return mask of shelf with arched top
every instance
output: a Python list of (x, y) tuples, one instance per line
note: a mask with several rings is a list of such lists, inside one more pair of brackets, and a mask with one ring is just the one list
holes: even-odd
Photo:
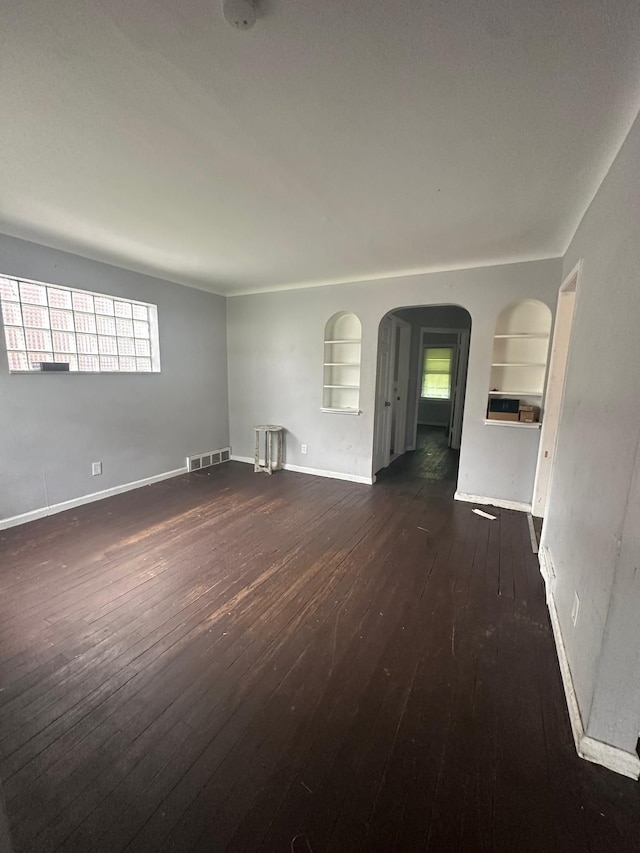
[(323, 400), (322, 411), (351, 414), (359, 414), (360, 369), (361, 353), (361, 323), (356, 315), (348, 312), (338, 312), (326, 322), (324, 340), (323, 385)]
[(544, 390), (551, 324), (551, 311), (544, 303), (533, 299), (526, 299), (507, 306), (502, 310), (497, 320), (494, 338), (489, 395), (489, 399), (514, 398), (520, 400), (520, 405), (540, 407)]

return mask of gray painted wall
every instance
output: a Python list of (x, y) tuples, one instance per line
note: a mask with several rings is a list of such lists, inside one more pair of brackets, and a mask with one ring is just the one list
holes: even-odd
[[(231, 441), (234, 455), (251, 457), (253, 453), (253, 426), (265, 422), (281, 423), (287, 429), (286, 461), (291, 464), (363, 477), (371, 477), (378, 326), (383, 316), (394, 309), (426, 305), (460, 305), (468, 310), (473, 320), (458, 488), (461, 492), (530, 503), (539, 437), (537, 430), (520, 430), (484, 424), (495, 326), (501, 308), (513, 301), (529, 297), (541, 299), (553, 309), (560, 281), (561, 259), (547, 260), (360, 283), (234, 297), (228, 298), (227, 317)], [(338, 310), (356, 312), (363, 326), (360, 417), (322, 413), (323, 333), (325, 321)], [(308, 455), (299, 453), (302, 442), (308, 444)]]
[[(8, 374), (4, 337), (0, 331), (0, 520), (183, 467), (186, 455), (228, 445), (228, 413), (225, 298), (220, 297), (0, 235), (0, 273), (71, 286), (156, 303), (158, 307), (162, 373), (144, 375)], [(91, 461), (103, 461), (103, 476), (91, 477)]]
[[(638, 478), (638, 448), (640, 429), (640, 125), (637, 121), (579, 227), (564, 260), (563, 273), (566, 277), (579, 259), (583, 259), (568, 359), (564, 398), (544, 538), (557, 574), (554, 594), (580, 710), (588, 735), (628, 750), (634, 750), (640, 727), (640, 505)], [(574, 629), (570, 616), (574, 592), (580, 597), (579, 619)]]

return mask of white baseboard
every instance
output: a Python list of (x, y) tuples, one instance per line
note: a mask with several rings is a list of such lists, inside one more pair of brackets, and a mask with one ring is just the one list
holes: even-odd
[(547, 605), (549, 610), (567, 704), (576, 751), (581, 758), (605, 767), (613, 771), (633, 779), (640, 778), (640, 759), (637, 754), (628, 752), (619, 748), (595, 739), (585, 734), (584, 728), (575, 691), (554, 597), (553, 590), (555, 573), (547, 547), (541, 547), (539, 554), (540, 567), (547, 589)]
[(455, 500), (483, 505), (486, 505), (524, 512), (531, 512), (531, 504), (527, 503), (505, 500), (502, 499), (464, 493), (456, 491), (454, 495)]
[(136, 481), (124, 484), (38, 509), (22, 514), (0, 520), (0, 530), (9, 528), (71, 509), (83, 505), (145, 486), (187, 473), (187, 468), (185, 467)]
[[(357, 475), (346, 474), (341, 472), (336, 472), (312, 468), (286, 463), (282, 466), (284, 470), (316, 476), (341, 480), (369, 485), (372, 485), (375, 481), (375, 477), (365, 477)], [(254, 465), (254, 458), (234, 455), (231, 455), (231, 460)]]
[(531, 513), (527, 513), (527, 519), (530, 538), (531, 545), (533, 554), (539, 554), (539, 545), (538, 540), (533, 521), (533, 517)]
[(346, 474), (344, 473), (312, 468), (285, 463), (283, 467), (286, 470), (295, 472), (308, 474), (316, 476), (342, 480), (368, 485), (372, 485), (375, 481), (372, 477), (367, 477), (356, 475)]

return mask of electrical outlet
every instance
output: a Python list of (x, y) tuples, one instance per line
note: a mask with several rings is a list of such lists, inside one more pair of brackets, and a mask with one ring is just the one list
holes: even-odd
[(580, 602), (577, 593), (574, 592), (574, 598), (573, 605), (571, 613), (571, 617), (573, 625), (575, 626), (577, 622), (580, 604)]
[(92, 463), (92, 476), (101, 475), (102, 473), (102, 462), (98, 461), (100, 462), (96, 462)]
[(301, 444), (301, 454), (307, 454), (307, 444), (303, 444), (305, 443)]

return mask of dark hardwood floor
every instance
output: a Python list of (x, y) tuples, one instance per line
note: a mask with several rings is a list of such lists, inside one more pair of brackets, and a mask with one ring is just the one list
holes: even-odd
[(282, 471), (271, 478), (231, 462), (207, 474), (185, 476), (0, 533), (0, 772), (16, 851), (278, 851), (300, 853), (327, 851), (636, 851), (640, 848), (640, 798), (637, 784), (576, 758), (538, 568), (531, 551), (525, 515), (499, 510), (493, 522), (472, 514), (470, 505), (453, 503), (449, 451), (428, 463), (422, 449), (400, 461), (373, 488)]

